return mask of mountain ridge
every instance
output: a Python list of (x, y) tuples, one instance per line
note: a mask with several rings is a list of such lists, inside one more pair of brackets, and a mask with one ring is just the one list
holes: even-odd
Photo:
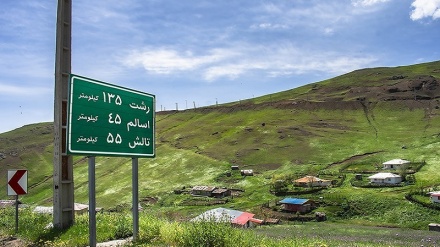
[[(426, 100), (437, 99), (440, 95), (440, 61), (436, 61), (422, 64), (394, 67), (385, 67), (361, 69), (323, 81), (308, 84), (300, 87), (258, 97), (246, 100), (242, 100), (218, 105), (208, 106), (192, 109), (187, 109), (187, 111), (196, 110), (201, 110), (205, 112), (209, 110), (219, 110), (226, 109), (232, 106), (244, 109), (258, 105), (262, 106), (267, 105), (274, 105), (280, 107), (285, 107), (291, 104), (295, 105), (299, 103), (310, 102), (333, 102), (360, 101), (371, 102), (401, 100)], [(158, 114), (169, 114), (177, 111), (171, 110), (167, 111), (158, 112)], [(363, 81), (353, 81), (353, 78), (363, 78)], [(371, 79), (365, 80), (367, 76), (372, 76)], [(340, 81), (344, 83), (337, 83)]]

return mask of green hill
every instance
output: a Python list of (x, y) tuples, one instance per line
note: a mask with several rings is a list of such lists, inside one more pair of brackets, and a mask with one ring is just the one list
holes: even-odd
[[(184, 193), (180, 194), (174, 191), (185, 191), (196, 185), (207, 185), (240, 189), (241, 193), (228, 200), (224, 206), (244, 210), (250, 210), (265, 217), (271, 212), (263, 212), (260, 206), (284, 198), (269, 192), (277, 180), (288, 181), (288, 190), (302, 192), (290, 185), (292, 180), (305, 175), (319, 175), (336, 181), (337, 185), (321, 191), (292, 196), (320, 200), (318, 211), (326, 212), (330, 220), (341, 220), (364, 224), (424, 228), (431, 222), (440, 222), (438, 211), (407, 201), (404, 196), (411, 192), (433, 189), (440, 185), (438, 152), (440, 145), (440, 61), (429, 63), (391, 68), (375, 68), (359, 70), (317, 83), (244, 101), (181, 111), (157, 112), (156, 127), (157, 158), (139, 160), (139, 195), (143, 203), (153, 211), (180, 218), (191, 217), (205, 210), (207, 206), (195, 206), (195, 199)], [(36, 205), (52, 205), (52, 123), (40, 123), (23, 127), (0, 135), (0, 176), (6, 177), (7, 169), (24, 168), (29, 169), (28, 194), (19, 198), (25, 203)], [(97, 157), (96, 162), (96, 187), (97, 207), (112, 208), (131, 203), (131, 160), (127, 158)], [(397, 158), (413, 161), (414, 182), (401, 187), (385, 188), (366, 188), (353, 186), (351, 181), (357, 173), (364, 173), (364, 179), (370, 173), (380, 171), (382, 162)], [(75, 202), (87, 203), (87, 160), (82, 157), (74, 157)], [(242, 176), (234, 170), (229, 177), (230, 165), (237, 165), (242, 169), (253, 169), (254, 176)], [(0, 179), (0, 190), (6, 191), (6, 181)], [(426, 196), (418, 196), (421, 201), (429, 201)], [(0, 198), (7, 199), (6, 192)]]

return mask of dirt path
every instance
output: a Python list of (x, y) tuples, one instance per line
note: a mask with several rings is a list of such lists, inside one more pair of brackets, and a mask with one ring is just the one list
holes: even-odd
[(348, 158), (341, 161), (334, 162), (328, 165), (325, 169), (328, 169), (337, 165), (345, 164), (346, 163), (360, 159), (361, 159), (368, 156), (383, 152), (384, 151), (376, 151), (374, 152), (370, 152), (362, 154), (352, 156)]

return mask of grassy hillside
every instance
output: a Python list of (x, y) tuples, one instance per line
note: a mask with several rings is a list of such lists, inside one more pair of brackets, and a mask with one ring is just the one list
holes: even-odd
[[(254, 103), (260, 103), (271, 102), (288, 99), (293, 100), (326, 101), (347, 101), (354, 100), (359, 97), (365, 97), (370, 101), (384, 100), (383, 96), (389, 96), (393, 94), (386, 90), (400, 84), (405, 85), (411, 83), (417, 84), (421, 78), (431, 77), (440, 79), (440, 61), (406, 66), (395, 67), (371, 68), (358, 70), (333, 78), (320, 82), (310, 84), (297, 88), (256, 98), (251, 100)], [(374, 92), (374, 94), (368, 94), (368, 89)], [(406, 89), (411, 91), (411, 86)], [(422, 93), (422, 90), (416, 90)]]
[[(208, 208), (204, 206), (186, 206), (193, 199), (186, 194), (177, 194), (172, 191), (198, 185), (224, 186), (245, 191), (221, 206), (252, 211), (264, 217), (260, 205), (282, 199), (269, 192), (274, 181), (281, 179), (290, 180), (305, 175), (330, 175), (336, 178), (346, 176), (341, 185), (315, 193), (300, 196), (323, 201), (318, 209), (328, 214), (330, 220), (365, 224), (425, 228), (428, 223), (440, 220), (438, 212), (409, 202), (403, 197), (412, 190), (435, 189), (440, 185), (440, 177), (436, 175), (440, 167), (439, 151), (440, 145), (440, 105), (439, 100), (440, 62), (392, 68), (379, 68), (359, 70), (328, 80), (242, 102), (182, 111), (161, 112), (157, 114), (157, 158), (139, 160), (139, 191), (141, 200), (153, 211), (176, 217), (191, 217)], [(29, 194), (20, 198), (23, 202), (35, 205), (51, 205), (52, 195), (52, 123), (43, 123), (27, 126), (0, 135), (0, 172), (5, 175), (6, 169), (29, 168)], [(99, 157), (96, 161), (96, 194), (98, 207), (111, 208), (131, 202), (131, 162), (129, 158)], [(381, 162), (396, 158), (426, 163), (415, 175), (415, 184), (394, 188), (362, 188), (351, 186), (350, 181), (356, 173), (362, 171), (380, 171)], [(75, 202), (87, 203), (87, 160), (76, 156), (74, 166)], [(238, 165), (242, 169), (253, 169), (256, 176), (244, 177), (235, 172), (229, 177), (225, 175), (232, 165)], [(6, 191), (6, 182), (0, 179), (0, 190)], [(0, 198), (8, 198), (4, 193)]]

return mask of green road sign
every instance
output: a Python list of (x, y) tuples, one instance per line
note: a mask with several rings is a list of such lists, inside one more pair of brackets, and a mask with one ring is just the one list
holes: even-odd
[(155, 96), (153, 95), (71, 74), (70, 74), (67, 140), (67, 154), (80, 154), (94, 156), (116, 156), (139, 157), (155, 157)]

